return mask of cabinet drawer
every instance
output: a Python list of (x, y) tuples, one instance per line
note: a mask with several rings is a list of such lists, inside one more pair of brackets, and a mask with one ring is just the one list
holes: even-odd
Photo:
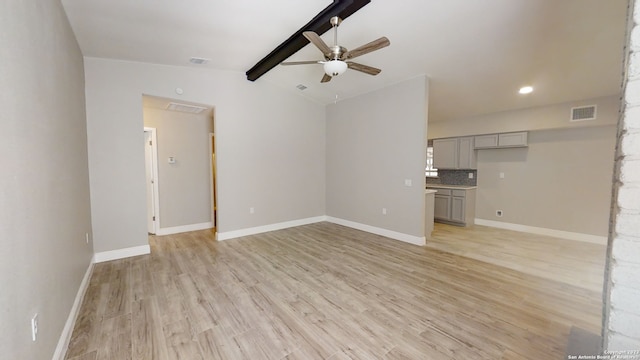
[(458, 197), (465, 197), (466, 195), (466, 191), (464, 190), (452, 190), (452, 195)]
[(432, 189), (437, 191), (436, 194), (439, 195), (443, 195), (450, 196), (452, 191), (453, 190), (437, 188), (434, 188)]

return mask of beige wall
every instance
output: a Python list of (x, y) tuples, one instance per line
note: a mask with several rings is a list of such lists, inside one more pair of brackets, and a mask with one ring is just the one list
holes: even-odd
[[(104, 251), (147, 245), (145, 179), (144, 166), (142, 94), (212, 105), (215, 109), (218, 180), (218, 232), (225, 232), (324, 215), (325, 211), (325, 108), (293, 93), (276, 88), (264, 81), (249, 82), (243, 73), (150, 64), (91, 58), (85, 58), (86, 88), (92, 211), (96, 251)], [(177, 95), (174, 90), (179, 87), (183, 89), (184, 95)], [(250, 206), (255, 208), (255, 214), (248, 213)]]
[[(429, 139), (457, 136), (485, 134), (499, 132), (508, 132), (530, 130), (541, 130), (565, 128), (575, 128), (592, 126), (615, 125), (618, 119), (619, 103), (619, 95), (565, 103), (542, 107), (538, 107), (520, 110), (500, 112), (452, 121), (429, 123)], [(597, 105), (597, 119), (591, 121), (569, 122), (572, 107), (585, 106), (588, 105)]]
[[(0, 182), (0, 357), (4, 359), (48, 359), (52, 356), (79, 287), (92, 258), (92, 243), (85, 243), (85, 233), (91, 233), (84, 96), (83, 59), (59, 1), (55, 0), (30, 1), (4, 0), (0, 4), (0, 83), (4, 87), (0, 96), (0, 152), (2, 156)], [(37, 342), (31, 340), (30, 319), (35, 313), (39, 313), (39, 329)]]
[[(613, 169), (615, 141), (615, 131), (619, 110), (619, 96), (607, 97), (521, 110), (504, 112), (444, 123), (429, 123), (429, 138), (529, 130), (529, 148), (477, 150), (478, 159), (476, 217), (480, 219), (600, 236), (606, 236), (608, 229), (609, 204), (611, 193), (611, 173)], [(597, 119), (592, 121), (568, 122), (572, 106), (597, 105)], [(495, 210), (503, 210), (504, 216), (499, 218), (495, 214)], [(498, 178), (500, 171), (505, 173), (505, 179)]]
[[(210, 113), (195, 114), (151, 108), (144, 108), (144, 126), (156, 128), (157, 140), (158, 162), (159, 214), (160, 228), (181, 226), (211, 222), (211, 192), (210, 179), (211, 151), (209, 145), (210, 135), (213, 131), (213, 120)], [(176, 164), (167, 163), (170, 156), (176, 159)]]
[[(418, 77), (389, 87), (354, 98), (342, 101), (328, 107), (327, 126), (327, 215), (332, 217), (419, 237), (424, 236), (424, 166), (426, 159), (426, 132), (428, 87), (426, 77)], [(413, 187), (405, 187), (404, 179), (412, 180)], [(382, 215), (382, 208), (387, 208), (387, 215)]]
[[(523, 148), (477, 150), (478, 184), (476, 207), (476, 217), (482, 219), (606, 237), (608, 231), (609, 203), (610, 205), (616, 126), (609, 126), (533, 131), (529, 132), (529, 147)], [(503, 217), (497, 217), (495, 213), (499, 209), (503, 211)], [(504, 179), (499, 177), (500, 173), (504, 173)]]

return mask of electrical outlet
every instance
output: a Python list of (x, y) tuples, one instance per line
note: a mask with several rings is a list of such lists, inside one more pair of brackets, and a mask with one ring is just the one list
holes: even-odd
[(468, 176), (469, 179), (473, 179), (474, 178), (474, 174), (473, 173), (469, 173)]
[(89, 244), (89, 234), (87, 233), (85, 233), (85, 236), (86, 244)]
[(502, 179), (506, 178), (505, 177), (505, 173), (504, 172), (500, 172), (499, 174), (499, 178)]
[(250, 207), (249, 209), (249, 213), (252, 214), (256, 213), (255, 212), (255, 208), (254, 207)]
[(404, 181), (404, 185), (408, 187), (411, 187), (412, 185), (412, 180), (410, 179), (405, 179)]
[(385, 215), (387, 214), (387, 209), (386, 208), (382, 208), (382, 214)]
[(31, 322), (32, 338), (32, 342), (33, 340), (35, 342), (37, 338), (38, 328), (38, 315), (37, 313), (32, 317)]
[(503, 215), (503, 211), (501, 210), (496, 210), (496, 216), (498, 217), (502, 217)]

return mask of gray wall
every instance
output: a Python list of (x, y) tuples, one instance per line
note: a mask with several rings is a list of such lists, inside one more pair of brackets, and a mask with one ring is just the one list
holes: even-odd
[[(156, 128), (157, 138), (158, 162), (159, 212), (160, 228), (206, 223), (211, 222), (211, 195), (210, 176), (211, 152), (209, 147), (210, 135), (213, 131), (213, 122), (210, 113), (194, 114), (150, 108), (144, 108), (144, 126)], [(171, 165), (168, 161), (169, 156), (175, 157), (176, 163)]]
[[(619, 106), (618, 96), (606, 97), (542, 107), (491, 114), (445, 123), (429, 123), (429, 138), (529, 130), (529, 148), (484, 150), (477, 150), (478, 159), (476, 217), (480, 219), (600, 236), (606, 236), (608, 229), (608, 217), (612, 183), (611, 176), (614, 162), (615, 130)], [(592, 121), (569, 122), (571, 107), (597, 104), (597, 119)], [(504, 211), (504, 217), (497, 217), (494, 212), (499, 209)], [(505, 172), (505, 179), (499, 179), (499, 172)]]
[[(424, 236), (424, 165), (426, 161), (426, 132), (428, 97), (427, 78), (419, 77), (386, 88), (328, 106), (327, 121), (327, 215), (333, 217), (419, 237)], [(404, 179), (412, 180), (413, 187), (405, 187)], [(387, 215), (382, 215), (382, 208), (387, 208)]]
[[(619, 94), (611, 96), (559, 104), (549, 106), (487, 114), (479, 116), (443, 122), (429, 122), (429, 139), (448, 137), (484, 134), (498, 132), (511, 132), (529, 130), (542, 130), (566, 128), (575, 128), (608, 125), (614, 125), (618, 122), (619, 100)], [(591, 121), (569, 122), (571, 107), (597, 105), (597, 119)]]
[[(92, 259), (92, 244), (85, 243), (85, 233), (91, 233), (84, 96), (83, 58), (59, 1), (55, 0), (31, 1), (5, 0), (0, 3), (0, 80), (3, 87), (0, 103), (0, 152), (3, 156), (0, 180), (0, 357), (8, 359), (51, 359), (82, 279)], [(30, 319), (35, 313), (39, 313), (39, 334), (35, 344), (31, 339)]]
[[(142, 94), (213, 105), (216, 111), (215, 131), (216, 135), (218, 182), (218, 232), (224, 232), (325, 215), (325, 107), (308, 101), (295, 93), (275, 88), (266, 81), (248, 82), (244, 73), (185, 67), (168, 66), (93, 58), (85, 58), (87, 113), (91, 183), (91, 200), (96, 252), (147, 245), (145, 179), (144, 166)], [(177, 95), (175, 91), (178, 86), (184, 90), (184, 96)], [(255, 208), (255, 214), (248, 213), (250, 206)]]
[[(478, 180), (476, 218), (600, 236), (607, 236), (610, 205), (616, 128), (613, 124), (609, 126), (533, 131), (529, 132), (529, 148), (477, 150)], [(503, 217), (497, 217), (495, 213), (498, 209), (503, 210)], [(504, 173), (504, 179), (499, 177), (500, 172)]]

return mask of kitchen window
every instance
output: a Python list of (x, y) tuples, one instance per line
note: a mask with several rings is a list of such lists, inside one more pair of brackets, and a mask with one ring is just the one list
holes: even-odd
[(426, 164), (425, 175), (428, 177), (437, 177), (438, 175), (438, 171), (437, 169), (433, 167), (433, 148), (434, 147), (431, 146), (427, 147), (427, 155)]

